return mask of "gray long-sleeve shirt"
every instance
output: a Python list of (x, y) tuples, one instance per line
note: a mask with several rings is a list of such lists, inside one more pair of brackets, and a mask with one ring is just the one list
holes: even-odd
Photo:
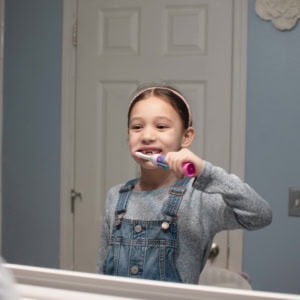
[[(215, 234), (223, 230), (242, 229), (253, 230), (261, 228), (271, 223), (272, 215), (270, 205), (263, 199), (248, 185), (240, 180), (237, 176), (227, 173), (222, 168), (214, 166), (210, 163), (206, 161), (201, 175), (188, 183), (187, 190), (183, 197), (178, 213), (178, 247), (175, 259), (176, 266), (183, 282), (186, 283), (198, 283), (200, 274), (204, 267), (207, 260), (213, 239)], [(128, 203), (127, 211), (124, 217), (128, 219), (139, 220), (162, 220), (162, 208), (168, 197), (169, 187), (165, 187), (149, 191), (140, 191), (132, 190)], [(106, 201), (106, 208), (103, 229), (97, 262), (97, 271), (102, 274), (103, 263), (106, 256), (110, 237), (114, 222), (114, 216), (116, 204), (119, 198), (119, 189), (124, 184), (115, 186), (109, 190)]]

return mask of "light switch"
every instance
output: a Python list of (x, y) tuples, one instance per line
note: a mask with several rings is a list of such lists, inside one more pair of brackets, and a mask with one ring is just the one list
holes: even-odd
[(289, 198), (288, 211), (288, 215), (291, 216), (300, 217), (300, 188), (289, 187)]

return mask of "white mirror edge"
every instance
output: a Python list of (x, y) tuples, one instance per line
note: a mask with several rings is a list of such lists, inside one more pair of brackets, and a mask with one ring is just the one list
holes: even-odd
[(22, 299), (74, 299), (84, 299), (88, 300), (95, 299), (176, 299), (229, 300), (235, 300), (239, 299), (254, 300), (272, 300), (276, 299), (287, 300), (300, 300), (300, 295), (285, 294), (268, 292), (264, 292), (207, 286), (170, 283), (119, 277), (53, 269), (44, 268), (11, 264), (5, 264), (5, 266), (14, 276), (17, 283), (17, 287), (21, 295)]

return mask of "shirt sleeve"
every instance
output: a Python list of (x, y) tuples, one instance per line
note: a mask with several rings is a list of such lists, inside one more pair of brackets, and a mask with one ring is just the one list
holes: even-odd
[(245, 183), (237, 176), (233, 174), (229, 174), (222, 168), (214, 166), (209, 162), (205, 161), (204, 169), (201, 175), (194, 180), (193, 185), (194, 188), (203, 192), (203, 198), (207, 205), (210, 206), (210, 210), (214, 216), (214, 220), (216, 225), (216, 231), (231, 229), (244, 228), (248, 230), (252, 230), (261, 228), (270, 224), (272, 220), (272, 211), (269, 203), (260, 196), (255, 190)]

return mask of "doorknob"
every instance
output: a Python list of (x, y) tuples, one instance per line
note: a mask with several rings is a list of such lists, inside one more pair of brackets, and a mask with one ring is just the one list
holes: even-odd
[(219, 251), (219, 247), (216, 243), (212, 243), (208, 258), (209, 260), (213, 260), (218, 256), (220, 249)]
[(71, 191), (71, 212), (74, 213), (75, 209), (75, 200), (80, 199), (78, 200), (82, 200), (82, 196), (81, 193), (77, 192), (73, 189)]

